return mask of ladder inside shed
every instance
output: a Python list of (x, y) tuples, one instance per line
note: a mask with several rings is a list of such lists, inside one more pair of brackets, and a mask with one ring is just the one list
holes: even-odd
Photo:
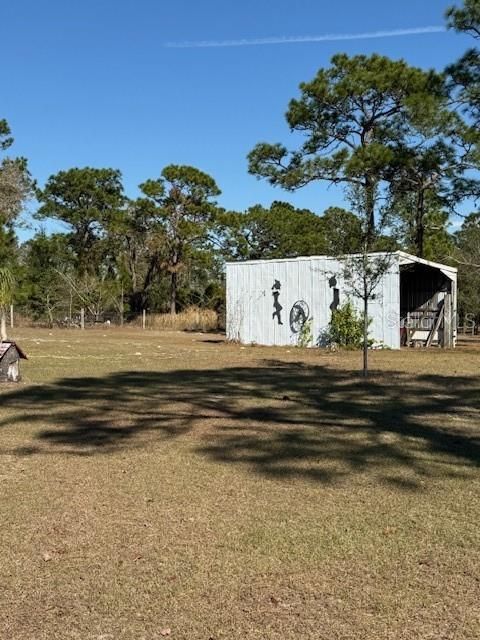
[(435, 320), (431, 330), (427, 338), (425, 346), (430, 348), (434, 337), (437, 333), (437, 342), (441, 342), (438, 337), (438, 332), (441, 324), (444, 319), (445, 313), (444, 314), (445, 308), (444, 301), (441, 302), (437, 311), (437, 316)]
[(445, 323), (445, 307), (444, 300), (441, 300), (436, 309), (427, 308), (422, 311), (414, 312), (408, 314), (406, 338), (406, 346), (418, 346), (429, 347), (435, 344), (440, 346), (442, 342), (441, 337), (441, 330)]

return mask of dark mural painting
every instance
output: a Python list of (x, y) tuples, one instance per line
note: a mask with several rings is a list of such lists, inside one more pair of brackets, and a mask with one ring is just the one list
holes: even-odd
[(309, 313), (310, 313), (308, 305), (304, 300), (300, 300), (295, 302), (290, 312), (290, 319), (289, 317), (291, 331), (294, 333), (299, 333), (305, 324), (309, 317)]
[(329, 287), (334, 290), (333, 291), (333, 299), (330, 305), (330, 309), (332, 312), (336, 310), (339, 306), (340, 302), (340, 293), (338, 288), (337, 287), (337, 281), (335, 276), (332, 276), (329, 280)]
[(279, 299), (280, 295), (281, 284), (279, 280), (275, 280), (272, 288), (273, 304), (274, 312), (272, 315), (272, 319), (278, 318), (277, 319), (279, 325), (284, 325), (281, 318), (281, 314), (283, 307), (280, 303)]

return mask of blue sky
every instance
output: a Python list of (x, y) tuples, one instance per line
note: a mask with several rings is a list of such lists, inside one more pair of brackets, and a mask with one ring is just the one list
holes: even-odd
[(420, 66), (441, 68), (458, 57), (473, 41), (450, 32), (331, 42), (290, 43), (253, 46), (197, 48), (167, 48), (167, 42), (214, 41), (371, 32), (444, 25), (443, 14), (449, 0), (404, 0), (395, 3), (384, 0), (274, 0), (196, 0), (67, 0), (18, 0), (3, 5), (0, 47), (2, 66), (2, 100), (0, 116), (8, 119), (16, 140), (11, 154), (27, 156), (32, 173), (41, 185), (54, 172), (75, 166), (115, 167), (122, 171), (127, 195), (136, 196), (138, 183), (157, 176), (168, 163), (192, 164), (213, 175), (223, 193), (219, 200), (226, 207), (242, 210), (255, 203), (267, 204), (279, 198), (321, 213), (328, 205), (342, 204), (342, 194), (321, 184), (309, 187), (292, 194), (271, 187), (247, 174), (246, 154), (260, 140), (289, 142), (289, 133), (283, 116), (290, 98), (297, 95), (299, 82), (311, 79), (319, 67), (327, 66), (332, 55), (342, 50), (350, 55), (377, 52)]

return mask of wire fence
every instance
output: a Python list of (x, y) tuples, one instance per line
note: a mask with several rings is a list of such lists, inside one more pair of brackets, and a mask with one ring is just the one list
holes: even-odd
[(83, 308), (69, 315), (59, 314), (48, 317), (34, 318), (17, 311), (12, 304), (10, 308), (10, 328), (21, 327), (38, 327), (83, 330), (99, 327), (116, 327), (135, 328), (143, 330), (162, 330), (223, 331), (225, 327), (224, 315), (213, 310), (194, 307), (183, 310), (176, 314), (152, 312), (146, 309), (139, 312), (120, 312), (110, 311), (94, 314)]
[(465, 335), (465, 336), (469, 335), (471, 336), (480, 335), (480, 325), (479, 325), (472, 321), (473, 322), (457, 325), (457, 335)]

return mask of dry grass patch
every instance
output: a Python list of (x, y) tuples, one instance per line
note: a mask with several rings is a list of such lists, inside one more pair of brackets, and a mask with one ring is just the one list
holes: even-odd
[(17, 339), (31, 357), (24, 367), (24, 383), (0, 390), (0, 519), (0, 577), (3, 605), (0, 609), (0, 637), (28, 640), (51, 638), (157, 640), (170, 629), (170, 638), (325, 639), (472, 639), (480, 637), (480, 491), (480, 390), (478, 350), (373, 352), (374, 376), (364, 384), (357, 374), (360, 354), (242, 347), (223, 343), (219, 335), (104, 330), (21, 332)]
[[(169, 313), (162, 314), (158, 313), (149, 313), (146, 317), (146, 323), (149, 329), (164, 331), (166, 330), (207, 332), (218, 330), (219, 324), (219, 319), (218, 315), (214, 310), (195, 307), (190, 307), (174, 315)], [(136, 326), (141, 326), (143, 320), (139, 317), (135, 322)]]

